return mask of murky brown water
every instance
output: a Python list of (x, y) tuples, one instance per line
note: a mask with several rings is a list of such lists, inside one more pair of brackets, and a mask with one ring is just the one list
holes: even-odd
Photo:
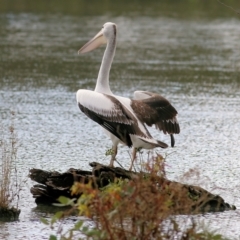
[[(86, 4), (78, 8), (59, 6), (48, 11), (40, 4), (36, 6), (0, 5), (0, 114), (3, 127), (9, 123), (9, 109), (16, 113), (15, 123), (20, 143), (18, 166), (19, 173), (25, 179), (31, 167), (63, 171), (71, 167), (79, 167), (88, 168), (88, 162), (95, 159), (107, 164), (109, 160), (104, 153), (112, 145), (99, 127), (80, 113), (76, 104), (75, 93), (80, 88), (93, 89), (103, 53), (103, 48), (82, 56), (77, 56), (77, 50), (99, 30), (106, 21), (112, 21), (118, 25), (119, 35), (118, 45), (111, 73), (111, 87), (114, 93), (131, 97), (134, 90), (149, 90), (158, 92), (168, 98), (178, 110), (182, 133), (176, 137), (176, 148), (157, 151), (167, 155), (167, 168), (169, 178), (189, 183), (198, 184), (215, 193), (220, 195), (230, 203), (240, 208), (240, 110), (240, 20), (233, 12), (212, 3), (204, 4), (196, 1), (196, 6), (187, 4), (188, 8), (184, 10), (184, 4), (166, 3), (162, 5), (153, 2), (145, 10), (141, 4), (134, 10), (132, 3), (124, 7), (119, 3), (119, 9), (111, 4), (101, 8), (91, 8)], [(41, 224), (39, 218), (42, 216), (51, 217), (51, 212), (37, 209), (29, 190), (33, 183), (28, 180), (23, 190), (20, 202), (21, 213), (19, 222), (7, 223), (0, 223), (0, 239), (48, 239), (50, 231)], [(231, 238), (240, 238), (240, 211), (236, 211), (198, 216), (199, 220), (203, 219), (210, 228)], [(122, 165), (129, 167), (129, 150), (125, 147), (121, 147), (119, 153)], [(194, 168), (200, 175), (200, 179), (195, 175), (183, 178), (183, 174)], [(168, 142), (169, 138), (153, 130), (153, 135), (159, 139)], [(71, 226), (72, 222), (68, 220), (65, 226)], [(156, 7), (163, 7), (158, 12)]]

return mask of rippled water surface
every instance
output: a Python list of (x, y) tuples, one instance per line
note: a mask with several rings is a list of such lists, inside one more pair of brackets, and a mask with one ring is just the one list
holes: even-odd
[[(104, 49), (104, 47), (85, 55), (77, 56), (77, 51), (83, 44), (97, 33), (105, 22), (110, 21), (117, 23), (119, 32), (118, 45), (110, 77), (110, 83), (113, 92), (120, 95), (131, 97), (135, 90), (148, 90), (157, 92), (169, 99), (179, 112), (179, 118), (182, 133), (176, 136), (176, 147), (157, 151), (167, 155), (167, 169), (169, 178), (187, 183), (198, 184), (210, 191), (221, 196), (229, 203), (237, 206), (236, 211), (205, 215), (196, 217), (218, 232), (230, 238), (240, 239), (240, 155), (240, 19), (233, 13), (224, 13), (226, 9), (222, 7), (222, 15), (217, 13), (209, 6), (209, 13), (196, 9), (183, 14), (174, 12), (175, 6), (169, 3), (163, 6), (166, 14), (157, 14), (153, 5), (144, 11), (140, 8), (130, 12), (122, 10), (104, 11), (100, 14), (96, 9), (96, 14), (80, 14), (61, 11), (34, 11), (30, 8), (9, 10), (7, 4), (0, 12), (0, 109), (1, 125), (4, 127), (10, 124), (10, 110), (15, 112), (15, 125), (20, 145), (17, 166), (22, 179), (26, 179), (30, 168), (64, 171), (71, 167), (78, 168), (89, 168), (88, 163), (95, 160), (108, 164), (109, 159), (104, 152), (111, 147), (111, 142), (105, 136), (100, 128), (80, 112), (76, 104), (75, 93), (80, 88), (93, 89)], [(38, 220), (43, 216), (48, 217), (52, 215), (48, 211), (37, 208), (30, 193), (33, 183), (28, 179), (22, 190), (20, 202), (21, 213), (19, 222), (0, 223), (0, 239), (48, 239), (50, 231)], [(120, 146), (118, 158), (125, 167), (129, 167), (129, 148)], [(153, 129), (152, 132), (155, 137), (169, 143), (169, 137), (159, 133)], [(71, 226), (72, 222), (68, 220), (65, 226)]]

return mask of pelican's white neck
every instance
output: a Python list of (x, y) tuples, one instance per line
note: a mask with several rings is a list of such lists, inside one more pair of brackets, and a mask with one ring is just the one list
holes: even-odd
[(109, 82), (109, 75), (111, 67), (115, 53), (116, 45), (116, 34), (114, 34), (114, 36), (108, 40), (107, 44), (103, 57), (97, 80), (97, 83), (95, 89), (96, 92), (104, 93), (106, 94), (113, 95), (113, 94), (110, 89)]

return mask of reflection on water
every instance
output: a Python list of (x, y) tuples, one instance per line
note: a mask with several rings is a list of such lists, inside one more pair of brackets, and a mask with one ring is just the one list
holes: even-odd
[[(77, 56), (77, 50), (99, 30), (104, 22), (112, 21), (117, 23), (119, 30), (119, 41), (111, 73), (111, 86), (114, 93), (130, 97), (136, 89), (156, 91), (167, 97), (178, 110), (181, 127), (181, 134), (176, 136), (176, 148), (157, 151), (167, 155), (167, 168), (169, 178), (190, 183), (198, 184), (223, 197), (229, 202), (240, 208), (239, 194), (240, 154), (239, 146), (240, 142), (240, 108), (240, 21), (235, 18), (213, 18), (217, 13), (211, 15), (211, 7), (206, 16), (200, 11), (195, 15), (188, 14), (184, 19), (181, 10), (178, 16), (174, 16), (173, 12), (163, 15), (141, 15), (141, 11), (124, 15), (102, 15), (91, 17), (66, 14), (21, 13), (21, 7), (15, 7), (13, 11), (4, 12), (9, 5), (1, 5), (0, 26), (0, 112), (2, 126), (9, 124), (9, 109), (16, 113), (16, 128), (20, 142), (18, 167), (20, 175), (27, 176), (29, 169), (34, 167), (43, 169), (64, 171), (71, 167), (88, 168), (88, 162), (98, 160), (106, 164), (110, 161), (104, 152), (111, 146), (111, 142), (103, 134), (100, 128), (80, 113), (76, 104), (75, 93), (79, 88), (93, 89), (103, 52), (103, 48), (82, 56)], [(33, 183), (28, 181), (23, 190), (20, 206), (22, 210), (19, 222), (0, 224), (0, 236), (9, 239), (32, 239), (48, 239), (49, 230), (41, 231), (44, 227), (39, 220), (42, 213), (31, 209), (36, 207), (29, 191)], [(228, 236), (239, 238), (240, 212), (238, 211), (201, 216), (211, 227)], [(125, 147), (120, 147), (121, 165), (129, 167), (129, 150)], [(180, 178), (193, 168), (201, 177)], [(164, 136), (153, 129), (152, 134), (160, 140), (169, 142), (169, 136)], [(165, 4), (165, 9), (171, 9), (170, 5)], [(69, 220), (65, 226), (69, 226), (73, 223)]]

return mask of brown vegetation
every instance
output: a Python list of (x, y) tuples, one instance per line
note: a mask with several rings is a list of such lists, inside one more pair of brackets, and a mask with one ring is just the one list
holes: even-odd
[[(16, 136), (13, 121), (11, 125), (8, 129), (8, 131), (2, 128), (1, 127), (0, 144), (0, 155), (1, 159), (0, 172), (0, 219), (6, 219), (13, 220), (18, 218), (20, 211), (18, 208), (18, 204), (20, 188), (17, 177), (16, 161), (17, 155), (17, 140)], [(11, 206), (15, 205), (16, 207)]]
[[(79, 239), (75, 236), (81, 236), (87, 239), (102, 239), (106, 240), (119, 239), (172, 239), (177, 236), (181, 239), (222, 239), (221, 235), (215, 235), (205, 231), (200, 231), (193, 219), (189, 226), (184, 229), (178, 223), (175, 218), (176, 214), (193, 214), (205, 212), (220, 211), (234, 209), (234, 207), (226, 203), (220, 196), (214, 195), (205, 190), (200, 187), (173, 182), (166, 179), (164, 167), (164, 159), (159, 155), (149, 161), (149, 162), (144, 168), (144, 172), (136, 173), (127, 171), (121, 168), (112, 168), (95, 162), (90, 164), (93, 168), (92, 172), (72, 169), (65, 173), (51, 172), (35, 169), (30, 169), (30, 177), (41, 184), (35, 185), (31, 190), (35, 198), (44, 202), (51, 201), (56, 201), (56, 197), (62, 193), (65, 197), (58, 198), (60, 205), (64, 206), (68, 205), (72, 206), (70, 212), (59, 212), (53, 217), (51, 221), (43, 220), (44, 223), (51, 225), (51, 228), (59, 220), (66, 217), (71, 212), (76, 212), (87, 218), (84, 220), (79, 220), (66, 234), (61, 232), (61, 227), (57, 230), (62, 239)], [(86, 224), (88, 219), (91, 223), (88, 228)], [(51, 239), (57, 239), (56, 236), (51, 236)]]

